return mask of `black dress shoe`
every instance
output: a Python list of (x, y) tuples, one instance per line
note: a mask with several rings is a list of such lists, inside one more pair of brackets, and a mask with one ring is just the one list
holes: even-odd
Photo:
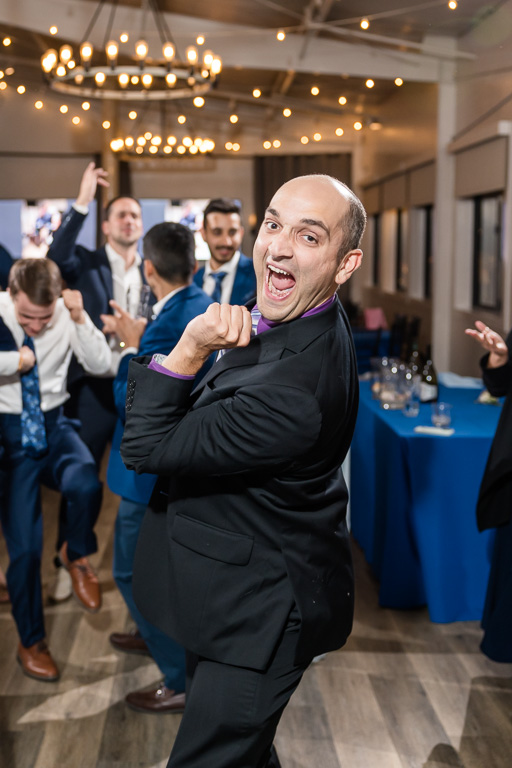
[(281, 764), (278, 758), (274, 745), (272, 745), (269, 760), (268, 760), (266, 768), (281, 768)]
[(128, 653), (139, 654), (151, 656), (151, 654), (144, 640), (137, 629), (127, 633), (114, 632), (110, 635), (109, 639), (112, 646), (117, 650)]
[(177, 693), (173, 690), (168, 688), (162, 683), (155, 689), (148, 691), (137, 691), (128, 694), (125, 699), (126, 703), (133, 709), (137, 711), (149, 713), (183, 713), (185, 705), (185, 693)]

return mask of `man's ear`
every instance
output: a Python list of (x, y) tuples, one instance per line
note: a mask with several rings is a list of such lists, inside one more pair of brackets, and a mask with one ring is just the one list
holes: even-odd
[(348, 252), (344, 257), (336, 275), (335, 280), (338, 285), (343, 285), (361, 265), (363, 254), (362, 250), (358, 249), (355, 249)]
[(205, 223), (203, 222), (202, 226), (201, 224), (200, 230), (199, 230), (204, 241), (207, 242), (206, 238), (205, 229)]
[(149, 283), (149, 281), (155, 272), (154, 266), (151, 261), (147, 260), (149, 259), (144, 259), (143, 262), (143, 269), (145, 278)]
[(102, 222), (101, 227), (102, 233), (103, 233), (105, 237), (107, 237), (109, 233), (109, 224), (108, 220), (106, 220)]

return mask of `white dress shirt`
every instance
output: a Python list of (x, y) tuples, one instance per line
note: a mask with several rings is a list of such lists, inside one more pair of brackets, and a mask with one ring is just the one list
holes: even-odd
[(231, 293), (232, 293), (236, 272), (240, 257), (240, 251), (237, 251), (229, 262), (225, 263), (217, 270), (212, 270), (210, 266), (210, 262), (206, 262), (203, 280), (203, 289), (210, 297), (213, 293), (216, 285), (214, 278), (211, 276), (213, 272), (225, 272), (226, 274), (221, 285), (221, 303), (230, 303)]
[[(67, 386), (67, 375), (70, 360), (73, 352), (86, 371), (94, 375), (101, 375), (108, 371), (111, 365), (112, 354), (104, 334), (96, 328), (85, 312), (85, 323), (79, 325), (73, 321), (63, 299), (58, 298), (52, 320), (33, 340), (38, 367), (41, 401), (41, 409), (45, 412), (60, 406), (68, 399)], [(22, 397), (20, 379), (18, 368), (20, 356), (18, 351), (0, 351), (0, 413), (22, 414)], [(0, 316), (11, 332), (19, 349), (23, 344), (25, 332), (16, 319), (14, 305), (9, 293), (0, 291)]]

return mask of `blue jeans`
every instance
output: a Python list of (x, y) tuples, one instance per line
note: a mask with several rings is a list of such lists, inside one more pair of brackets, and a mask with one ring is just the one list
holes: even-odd
[(61, 492), (67, 501), (68, 511), (64, 539), (68, 544), (68, 555), (71, 560), (96, 552), (96, 538), (93, 530), (101, 505), (102, 491), (93, 457), (77, 433), (74, 424), (62, 414), (62, 410), (58, 408), (45, 413), (48, 448), (47, 454), (38, 458), (27, 457), (21, 446), (21, 434), (20, 415), (0, 414), (0, 428), (5, 453), (2, 462), (5, 473), (5, 492), (0, 511), (1, 521), (10, 561), (6, 576), (13, 614), (22, 645), (27, 648), (45, 637), (42, 602), (40, 565), (43, 542), (40, 494), (40, 484)]
[(185, 690), (185, 653), (183, 648), (171, 638), (162, 632), (144, 618), (135, 604), (132, 593), (133, 564), (136, 546), (142, 522), (147, 505), (130, 501), (122, 498), (119, 507), (115, 526), (113, 574), (116, 583), (126, 603), (130, 613), (149, 649), (153, 658), (163, 675), (165, 684), (169, 688), (181, 693)]

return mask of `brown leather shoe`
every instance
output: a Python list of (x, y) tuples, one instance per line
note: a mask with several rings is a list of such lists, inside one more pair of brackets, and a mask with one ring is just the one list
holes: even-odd
[(168, 688), (162, 683), (158, 688), (148, 691), (137, 691), (128, 694), (125, 699), (126, 703), (133, 709), (137, 711), (149, 713), (183, 713), (185, 705), (185, 693), (178, 693)]
[(151, 654), (143, 638), (138, 630), (133, 630), (127, 633), (113, 632), (109, 637), (110, 642), (115, 649), (126, 653), (141, 654), (151, 656)]
[(67, 553), (67, 543), (64, 543), (59, 553), (60, 558), (62, 563), (71, 576), (72, 585), (74, 594), (82, 606), (91, 613), (97, 612), (101, 606), (101, 594), (98, 579), (87, 557), (82, 557), (70, 562)]
[(58, 680), (60, 675), (58, 669), (53, 660), (49, 650), (44, 640), (42, 640), (27, 648), (26, 648), (19, 643), (18, 648), (17, 659), (25, 675), (40, 681), (53, 682)]

